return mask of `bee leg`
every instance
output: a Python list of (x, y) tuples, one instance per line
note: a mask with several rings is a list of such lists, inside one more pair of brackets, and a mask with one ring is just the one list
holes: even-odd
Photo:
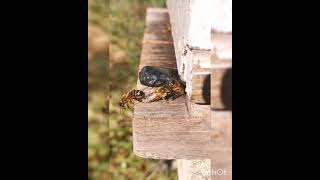
[(162, 98), (167, 101), (173, 96), (170, 95), (168, 95)]
[(131, 110), (133, 109), (128, 105), (130, 104), (126, 104), (126, 108), (130, 109)]
[(173, 95), (171, 101), (172, 99), (172, 101), (185, 94), (186, 93), (179, 93), (181, 94), (177, 94)]
[(166, 104), (170, 102), (169, 99), (170, 101), (171, 96), (167, 96), (162, 99), (166, 101), (163, 101), (164, 104)]

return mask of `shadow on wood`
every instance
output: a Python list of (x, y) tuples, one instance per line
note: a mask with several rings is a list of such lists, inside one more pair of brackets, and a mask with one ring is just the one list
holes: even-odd
[(223, 76), (221, 88), (221, 100), (223, 104), (224, 108), (224, 110), (231, 110), (232, 112), (232, 68), (228, 68), (224, 74)]
[(206, 105), (210, 105), (210, 101), (211, 95), (210, 90), (211, 92), (210, 88), (211, 90), (211, 75), (206, 75), (204, 81), (202, 89), (202, 96), (204, 100), (204, 103), (202, 104)]

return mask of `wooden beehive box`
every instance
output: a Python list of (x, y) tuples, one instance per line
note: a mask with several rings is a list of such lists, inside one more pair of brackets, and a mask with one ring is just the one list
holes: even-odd
[[(133, 124), (133, 150), (135, 154), (143, 158), (162, 159), (178, 159), (178, 169), (179, 179), (230, 179), (232, 175), (231, 161), (232, 157), (232, 133), (231, 129), (232, 123), (232, 31), (228, 25), (220, 26), (216, 21), (210, 25), (206, 21), (196, 22), (195, 16), (204, 16), (205, 12), (200, 13), (199, 9), (206, 0), (199, 1), (167, 0), (168, 9), (149, 8), (147, 12), (143, 46), (140, 62), (139, 70), (148, 65), (176, 69), (181, 77), (187, 84), (187, 95), (172, 101), (163, 101), (152, 103), (137, 103), (135, 106)], [(215, 177), (211, 172), (218, 169), (227, 169), (228, 175)], [(137, 88), (141, 90), (145, 87), (138, 81)], [(219, 18), (218, 14), (213, 14), (213, 18)], [(197, 30), (203, 33), (197, 34)]]
[[(199, 0), (195, 1), (175, 0), (166, 0), (169, 11), (170, 20), (174, 42), (175, 52), (177, 59), (177, 65), (180, 75), (187, 85), (186, 91), (188, 96), (188, 101), (200, 104), (210, 104), (210, 77), (212, 64), (211, 61), (212, 51), (219, 49), (218, 54), (223, 56), (223, 58), (232, 59), (231, 47), (231, 36), (224, 38), (223, 43), (213, 43), (212, 40), (211, 31), (217, 32), (215, 34), (230, 34), (232, 31), (232, 11), (231, 0)], [(221, 41), (221, 37), (218, 38), (214, 35), (215, 41)]]
[[(135, 106), (133, 124), (133, 150), (136, 155), (146, 158), (163, 159), (189, 159), (203, 157), (207, 157), (210, 153), (210, 144), (211, 140), (210, 133), (210, 106), (199, 106), (195, 104), (191, 105), (198, 111), (189, 114), (187, 107), (187, 101), (186, 96), (182, 96), (174, 101), (149, 103), (137, 103)], [(139, 69), (147, 65), (176, 69), (176, 60), (175, 56), (168, 12), (166, 9), (148, 9), (147, 11), (145, 32), (143, 42), (143, 46)], [(143, 89), (143, 85), (138, 81), (138, 89)]]

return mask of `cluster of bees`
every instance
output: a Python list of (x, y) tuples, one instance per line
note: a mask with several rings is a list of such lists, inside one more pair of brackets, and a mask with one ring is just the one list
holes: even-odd
[(163, 100), (173, 100), (185, 94), (185, 84), (179, 77), (176, 70), (151, 66), (145, 66), (139, 73), (139, 79), (141, 84), (147, 86), (147, 88), (140, 90), (132, 90), (122, 95), (119, 104), (122, 110), (127, 109), (133, 109), (129, 106), (134, 104), (134, 101), (138, 101), (144, 103), (148, 103)]

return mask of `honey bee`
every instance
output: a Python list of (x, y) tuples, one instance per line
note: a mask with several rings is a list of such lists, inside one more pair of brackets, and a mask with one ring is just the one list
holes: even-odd
[(185, 94), (185, 84), (184, 84), (177, 80), (171, 80), (166, 86), (170, 89), (170, 93), (168, 98), (171, 98), (171, 100), (174, 100), (179, 97)]
[(146, 94), (146, 98), (144, 102), (148, 103), (162, 100), (166, 100), (170, 99), (168, 98), (170, 93), (170, 89), (166, 88), (168, 87), (162, 86), (160, 87), (155, 88), (151, 88), (151, 90)]
[(129, 104), (134, 104), (134, 100), (145, 103), (148, 103), (163, 100), (170, 100), (168, 99), (174, 100), (179, 97), (185, 94), (185, 83), (180, 79), (178, 74), (176, 70), (172, 69), (162, 68), (150, 66), (145, 66), (139, 73), (139, 77), (141, 84), (147, 86), (147, 88), (140, 90), (132, 90), (122, 96), (119, 103), (121, 113), (124, 109), (128, 109), (132, 110)]
[(146, 95), (145, 100), (146, 98), (145, 102), (153, 102), (161, 100), (169, 100), (171, 97), (171, 100), (174, 100), (179, 97), (185, 94), (185, 85), (176, 80), (170, 80), (168, 83), (160, 87), (154, 88), (153, 89), (151, 92)]
[(145, 99), (145, 93), (143, 91), (139, 90), (132, 90), (127, 93), (122, 95), (121, 99), (120, 100), (119, 105), (121, 109), (120, 108), (120, 112), (124, 112), (122, 111), (127, 108), (131, 110), (133, 109), (130, 106), (130, 104), (134, 104), (134, 100), (141, 102)]

